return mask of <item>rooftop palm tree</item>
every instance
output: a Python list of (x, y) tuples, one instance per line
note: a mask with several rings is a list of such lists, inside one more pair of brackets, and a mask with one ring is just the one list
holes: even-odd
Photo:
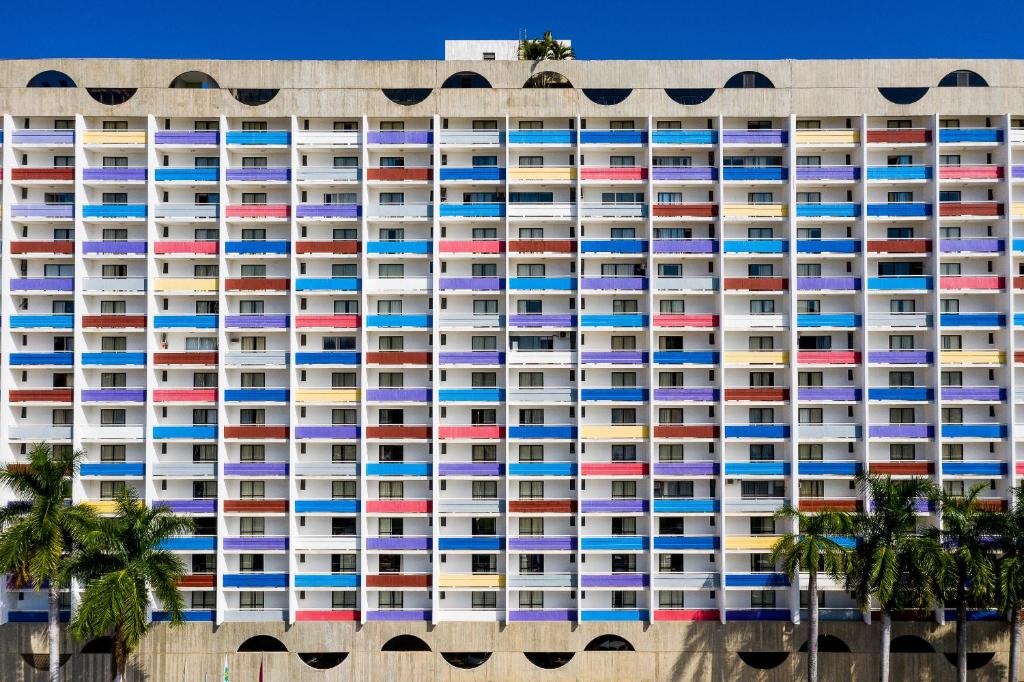
[(1008, 681), (1016, 682), (1018, 678), (1021, 639), (1020, 632), (1020, 613), (1024, 605), (1024, 486), (1019, 486), (1013, 489), (1013, 505), (1007, 513), (1001, 515), (999, 553), (997, 561), (997, 573), (999, 605), (1004, 615), (1008, 617), (1010, 634), (1010, 646), (1008, 672)]
[(771, 561), (782, 566), (783, 571), (799, 585), (801, 571), (808, 574), (808, 645), (807, 676), (808, 682), (817, 682), (818, 626), (818, 573), (823, 569), (827, 575), (840, 579), (845, 576), (849, 562), (849, 551), (838, 542), (839, 537), (851, 535), (853, 528), (853, 521), (850, 514), (838, 511), (824, 511), (814, 514), (804, 514), (787, 503), (776, 514), (776, 518), (798, 521), (798, 533), (788, 532), (780, 537), (772, 548)]
[(546, 59), (555, 60), (568, 60), (576, 58), (572, 47), (560, 41), (555, 40), (551, 31), (545, 31), (542, 39), (521, 39), (519, 45), (519, 60), (538, 61)]
[(930, 534), (941, 544), (944, 550), (937, 574), (943, 598), (956, 604), (957, 674), (959, 682), (967, 682), (967, 612), (970, 603), (991, 604), (996, 596), (995, 552), (996, 544), (993, 537), (1000, 530), (998, 515), (982, 507), (978, 498), (985, 485), (978, 484), (962, 495), (954, 495), (944, 491), (937, 491), (931, 496), (941, 510), (942, 527), (933, 529)]
[(177, 585), (186, 572), (186, 568), (180, 557), (162, 548), (162, 543), (170, 537), (190, 532), (194, 526), (190, 519), (176, 515), (164, 506), (149, 508), (142, 504), (133, 490), (127, 488), (118, 499), (116, 517), (102, 519), (98, 529), (86, 538), (82, 549), (73, 560), (73, 568), (85, 578), (85, 590), (71, 621), (71, 631), (77, 638), (86, 639), (104, 635), (111, 635), (114, 680), (123, 679), (129, 656), (137, 649), (148, 629), (147, 618), (151, 590), (169, 616), (171, 627), (183, 623), (184, 599)]
[(96, 518), (92, 510), (81, 505), (68, 504), (71, 497), (71, 480), (84, 453), (74, 452), (69, 448), (54, 449), (44, 444), (38, 444), (29, 453), (27, 464), (11, 464), (0, 470), (0, 483), (6, 486), (20, 502), (0, 509), (0, 572), (8, 574), (10, 587), (21, 589), (31, 586), (38, 590), (46, 587), (48, 594), (48, 643), (49, 647), (48, 682), (57, 682), (60, 678), (59, 602), (61, 589), (69, 579), (69, 555), (75, 544), (81, 542), (94, 526)]
[(941, 545), (933, 538), (921, 533), (918, 528), (918, 503), (932, 495), (935, 486), (920, 478), (894, 480), (889, 477), (862, 474), (858, 481), (868, 506), (853, 517), (858, 543), (851, 557), (851, 563), (845, 586), (864, 609), (870, 609), (874, 598), (879, 607), (881, 619), (880, 666), (880, 682), (888, 682), (892, 615), (895, 610), (931, 607), (934, 603), (937, 586), (932, 578), (935, 568), (941, 560)]

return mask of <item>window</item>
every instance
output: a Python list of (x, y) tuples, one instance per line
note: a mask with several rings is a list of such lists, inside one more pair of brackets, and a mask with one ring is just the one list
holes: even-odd
[(823, 444), (811, 444), (803, 443), (798, 446), (798, 458), (802, 460), (819, 461), (823, 460)]
[(101, 462), (124, 462), (126, 457), (126, 446), (122, 444), (120, 445), (101, 445)]
[[(544, 592), (532, 590), (521, 590), (519, 593), (519, 607), (522, 610), (539, 609), (544, 609)], [(524, 570), (521, 565), (519, 573), (542, 573), (544, 570), (538, 571)], [(542, 558), (542, 555), (521, 555), (521, 559), (528, 556), (538, 556)]]
[(534, 444), (526, 445), (519, 445), (519, 462), (535, 462), (544, 461), (544, 446), (540, 444)]
[(611, 520), (611, 527), (612, 535), (619, 536), (629, 536), (636, 535), (636, 517), (613, 517)]
[(611, 456), (612, 462), (619, 461), (636, 461), (637, 457), (636, 450), (636, 445), (628, 444), (612, 444)]
[(611, 495), (613, 499), (634, 499), (636, 496), (636, 481), (611, 481)]
[(331, 484), (332, 499), (354, 499), (357, 495), (356, 481), (347, 480), (345, 481), (332, 481)]
[(239, 591), (239, 605), (241, 610), (260, 610), (264, 609), (264, 593), (260, 591)]
[(497, 499), (497, 481), (472, 481), (472, 499), (478, 500), (489, 499)]
[(471, 604), (473, 609), (478, 609), (495, 610), (497, 607), (497, 593), (492, 591), (473, 591), (471, 594)]
[(265, 445), (261, 444), (242, 444), (240, 447), (240, 452), (239, 459), (243, 462), (265, 462)]
[(239, 481), (240, 499), (264, 499), (265, 495), (265, 481)]
[(540, 499), (544, 498), (544, 481), (519, 481), (519, 499), (525, 500)]
[(331, 591), (331, 608), (335, 610), (353, 610), (357, 608), (357, 591)]
[(240, 517), (239, 522), (240, 536), (263, 536), (265, 533), (265, 518), (259, 517)]
[(657, 498), (693, 498), (693, 481), (654, 481), (654, 496)]
[(636, 608), (636, 592), (632, 591), (625, 591), (617, 590), (611, 592), (611, 600), (612, 608), (621, 609), (632, 609)]
[(352, 462), (356, 461), (356, 444), (332, 444), (332, 462)]
[(378, 591), (378, 609), (402, 609), (404, 603), (403, 592), (397, 591)]
[(544, 535), (544, 517), (519, 517), (519, 536), (540, 536)]
[(891, 461), (907, 461), (914, 460), (916, 457), (915, 445), (906, 443), (889, 444), (889, 457)]

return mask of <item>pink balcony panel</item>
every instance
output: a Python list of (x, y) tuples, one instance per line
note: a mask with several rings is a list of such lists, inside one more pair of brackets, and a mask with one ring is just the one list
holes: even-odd
[(817, 364), (857, 364), (861, 362), (861, 354), (856, 351), (798, 351), (797, 356), (798, 363)]
[(617, 167), (595, 167), (591, 168), (585, 167), (581, 169), (581, 179), (586, 180), (603, 180), (636, 181), (645, 180), (647, 177), (647, 168)]
[(940, 168), (940, 179), (1000, 179), (1003, 175), (1003, 169), (999, 166), (973, 165), (967, 165), (965, 166), (948, 166)]
[(432, 510), (432, 504), (430, 500), (370, 500), (366, 502), (366, 511), (372, 513), (430, 513)]
[(153, 389), (153, 401), (157, 403), (180, 402), (207, 402), (212, 403), (217, 401), (217, 389)]
[(218, 242), (214, 241), (157, 241), (154, 246), (154, 252), (159, 255), (180, 254), (208, 254), (215, 255), (218, 251)]
[(493, 425), (487, 425), (483, 426), (443, 426), (439, 427), (439, 437), (442, 439), (457, 439), (461, 438), (482, 439), (494, 439), (503, 438), (505, 434), (505, 430), (503, 426)]
[(290, 206), (286, 204), (268, 204), (266, 205), (229, 205), (226, 210), (226, 216), (229, 218), (286, 218), (289, 216)]
[(1003, 288), (1004, 284), (1004, 278), (997, 276), (940, 276), (940, 287), (944, 290), (998, 290)]
[(698, 314), (694, 315), (678, 314), (654, 315), (654, 325), (662, 327), (688, 327), (711, 328), (717, 327), (719, 323), (718, 316), (711, 314)]
[(611, 463), (584, 463), (581, 467), (581, 471), (583, 475), (592, 476), (641, 476), (646, 475), (648, 471), (647, 463), (619, 462)]
[(333, 329), (344, 328), (358, 328), (360, 323), (360, 319), (358, 315), (300, 315), (296, 317), (296, 324), (298, 329), (311, 328), (329, 328)]
[(440, 251), (443, 253), (470, 253), (493, 254), (499, 254), (504, 252), (503, 242), (500, 240), (445, 240), (440, 242)]

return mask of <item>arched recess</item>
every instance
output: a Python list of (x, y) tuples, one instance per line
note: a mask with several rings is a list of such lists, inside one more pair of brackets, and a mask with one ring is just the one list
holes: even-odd
[(109, 106), (113, 106), (121, 104), (127, 101), (136, 94), (138, 88), (93, 88), (87, 88), (88, 94), (96, 101)]
[(485, 77), (478, 73), (470, 71), (465, 71), (452, 74), (443, 82), (441, 87), (444, 89), (454, 88), (458, 89), (467, 88), (492, 88), (491, 84)]
[(77, 87), (75, 81), (69, 76), (62, 72), (54, 70), (49, 70), (39, 73), (32, 77), (26, 85), (30, 88), (73, 88)]
[(239, 102), (248, 106), (259, 106), (268, 103), (278, 94), (279, 90), (275, 88), (232, 88), (230, 91), (233, 97)]
[(492, 654), (491, 652), (442, 652), (441, 656), (451, 666), (462, 669), (474, 669), (481, 666), (488, 661)]
[(113, 641), (111, 637), (107, 636), (102, 636), (91, 640), (84, 645), (80, 653), (85, 654), (111, 654), (113, 649)]
[(179, 75), (169, 84), (169, 88), (199, 89), (216, 89), (220, 87), (216, 80), (211, 76), (203, 72), (197, 71), (189, 71)]
[(700, 104), (708, 100), (715, 92), (715, 88), (666, 88), (665, 92), (672, 100), (681, 105), (691, 106)]
[(742, 651), (737, 653), (738, 656), (744, 663), (753, 668), (761, 670), (771, 670), (783, 664), (789, 657), (789, 652), (764, 652)]
[(432, 650), (427, 643), (420, 638), (413, 635), (399, 635), (390, 639), (382, 646), (381, 651), (386, 652), (429, 652)]
[(605, 652), (619, 652), (636, 651), (631, 643), (623, 637), (612, 634), (605, 634), (592, 639), (586, 646), (584, 650), (590, 652), (594, 651)]
[[(28, 665), (37, 670), (44, 671), (48, 669), (49, 659), (47, 653), (22, 653), (21, 657)], [(59, 667), (63, 667), (72, 656), (69, 654), (61, 654), (59, 658)]]
[(632, 93), (632, 89), (626, 88), (583, 88), (584, 95), (594, 103), (607, 106), (621, 103)]
[(246, 640), (240, 644), (237, 650), (239, 652), (287, 652), (288, 650), (285, 644), (273, 636), (265, 635), (256, 635)]
[(878, 91), (884, 98), (893, 103), (903, 105), (915, 103), (926, 95), (929, 88), (925, 87), (879, 87)]
[(941, 78), (938, 84), (939, 87), (988, 87), (988, 83), (982, 76), (975, 72), (970, 70), (963, 69), (950, 72)]
[(335, 668), (347, 659), (349, 652), (303, 652), (296, 655), (309, 667), (319, 670), (326, 670)]
[[(818, 651), (822, 653), (848, 653), (852, 651), (847, 644), (841, 639), (833, 635), (818, 635)], [(805, 641), (797, 651), (806, 652), (808, 649), (808, 641)]]
[(405, 106), (409, 106), (417, 104), (425, 100), (432, 92), (432, 88), (382, 88), (383, 94), (391, 101), (397, 104)]
[[(995, 652), (968, 652), (967, 657), (967, 668), (970, 670), (975, 670), (985, 666), (994, 658)], [(957, 654), (955, 653), (945, 653), (944, 656), (951, 665), (957, 666)]]
[(892, 639), (890, 643), (890, 653), (934, 653), (935, 649), (928, 641), (920, 637), (913, 635), (901, 635)]
[(759, 72), (753, 71), (744, 71), (736, 74), (729, 78), (723, 87), (729, 89), (768, 88), (775, 88), (773, 82), (767, 77)]
[(541, 71), (530, 76), (524, 84), (522, 88), (573, 88), (572, 83), (562, 74), (552, 71)]
[(557, 669), (562, 667), (571, 661), (574, 656), (574, 652), (524, 652), (524, 656), (536, 667), (544, 669)]

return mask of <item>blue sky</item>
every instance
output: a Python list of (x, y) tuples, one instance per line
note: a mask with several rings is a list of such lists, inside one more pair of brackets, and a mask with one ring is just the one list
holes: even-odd
[(6, 2), (0, 58), (67, 57), (193, 57), (258, 59), (441, 59), (444, 38), (516, 38), (523, 28), (533, 37), (548, 29), (573, 41), (580, 59), (850, 58), (857, 57), (1024, 57), (1024, 42), (1018, 35), (1024, 20), (1024, 1), (996, 0), (978, 4), (936, 0), (831, 0), (778, 2), (742, 0), (635, 0), (620, 3), (602, 2), (475, 0), (373, 0), (204, 0), (109, 0), (30, 2)]

